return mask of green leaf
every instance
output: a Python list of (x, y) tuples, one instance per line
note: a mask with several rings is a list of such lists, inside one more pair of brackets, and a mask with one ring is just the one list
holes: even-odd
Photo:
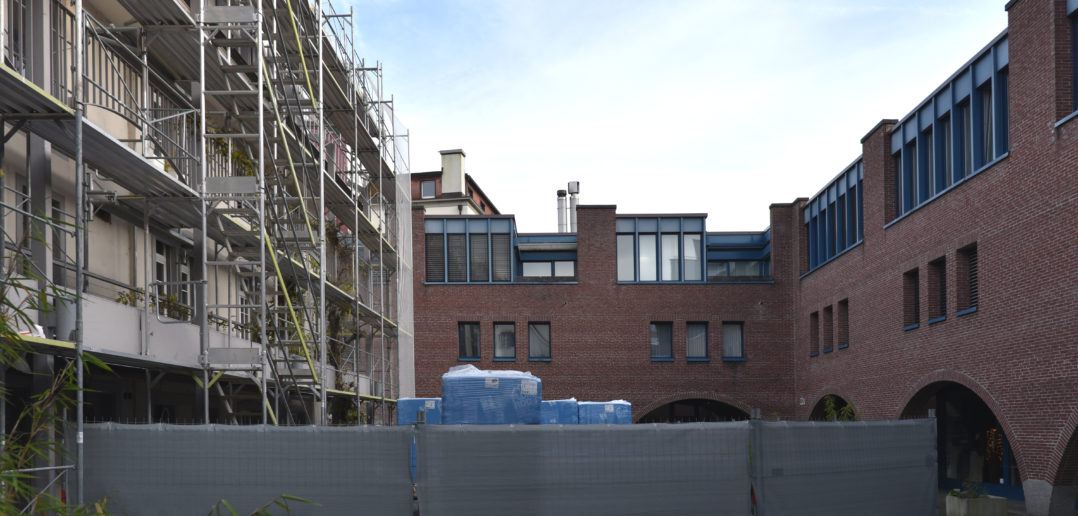
[(317, 502), (296, 496), (291, 495), (287, 494), (283, 494), (279, 497), (286, 500), (294, 501), (316, 506), (321, 506), (321, 504)]

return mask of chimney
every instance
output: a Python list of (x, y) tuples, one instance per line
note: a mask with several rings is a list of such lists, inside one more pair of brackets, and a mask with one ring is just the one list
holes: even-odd
[(466, 190), (464, 161), (465, 155), (464, 151), (460, 149), (453, 149), (440, 151), (442, 158), (442, 180), (441, 185), (443, 194), (464, 194)]
[(566, 202), (566, 190), (557, 190), (557, 205), (558, 233), (563, 233), (567, 232), (566, 221), (566, 211), (567, 207)]
[(577, 215), (576, 211), (579, 200), (578, 198), (579, 190), (579, 181), (572, 181), (568, 183), (568, 192), (570, 195), (569, 211), (570, 229), (571, 233), (577, 233)]

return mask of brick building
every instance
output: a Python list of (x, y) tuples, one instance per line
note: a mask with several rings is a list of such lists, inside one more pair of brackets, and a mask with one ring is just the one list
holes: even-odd
[(824, 397), (854, 405), (864, 419), (936, 416), (938, 422), (940, 483), (947, 488), (972, 479), (995, 493), (1025, 498), (1029, 514), (1074, 514), (1078, 475), (1078, 253), (1071, 227), (1078, 218), (1078, 64), (1078, 0), (1013, 0), (1006, 5), (1010, 26), (902, 119), (880, 121), (862, 138), (863, 153), (814, 197), (771, 206), (771, 226), (761, 233), (706, 233), (704, 214), (619, 214), (613, 206), (578, 206), (575, 233), (520, 234), (508, 215), (452, 216), (413, 210), (417, 395), (439, 396), (441, 372), (468, 361), (480, 367), (530, 370), (544, 380), (544, 398), (625, 399), (632, 401), (634, 421), (717, 420), (744, 417), (752, 410), (791, 419), (821, 418)]

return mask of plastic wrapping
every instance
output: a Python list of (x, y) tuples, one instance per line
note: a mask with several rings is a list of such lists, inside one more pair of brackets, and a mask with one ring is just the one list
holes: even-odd
[(497, 370), (480, 370), (470, 365), (454, 367), (442, 377), (442, 424), (540, 424), (542, 386), (540, 379), (526, 372)]
[(578, 420), (579, 424), (632, 424), (631, 404), (623, 400), (616, 400), (608, 402), (578, 402)]
[(397, 401), (397, 413), (398, 419), (397, 424), (401, 426), (413, 424), (417, 422), (418, 412), (422, 411), (425, 412), (425, 424), (440, 424), (442, 419), (442, 400), (439, 398), (399, 398)]
[(578, 413), (578, 401), (574, 398), (559, 400), (545, 400), (541, 402), (541, 424), (577, 424), (579, 420)]

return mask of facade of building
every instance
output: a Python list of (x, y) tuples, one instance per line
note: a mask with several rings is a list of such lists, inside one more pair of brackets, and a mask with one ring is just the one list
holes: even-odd
[(635, 422), (745, 418), (757, 408), (762, 417), (822, 419), (827, 398), (839, 406), (851, 404), (865, 420), (934, 416), (938, 422), (940, 487), (978, 481), (990, 492), (1025, 498), (1028, 514), (1073, 515), (1078, 487), (1078, 276), (1074, 272), (1078, 250), (1070, 228), (1078, 218), (1078, 42), (1078, 2), (1067, 0), (1013, 0), (1007, 4), (1009, 27), (902, 119), (881, 121), (862, 139), (863, 153), (813, 197), (771, 207), (771, 227), (758, 233), (707, 233), (703, 214), (619, 214), (613, 206), (578, 206), (575, 233), (520, 234), (509, 215), (462, 216), (413, 209), (416, 325), (416, 386), (419, 396), (439, 396), (439, 376), (455, 364), (528, 370), (543, 379), (544, 398), (625, 399), (632, 402)]
[[(305, 424), (392, 421), (392, 401), (413, 394), (407, 130), (395, 119), (392, 103), (382, 91), (380, 66), (366, 66), (351, 46), (352, 15), (333, 11), (327, 2), (184, 2), (19, 0), (0, 2), (3, 64), (0, 68), (0, 119), (3, 129), (0, 217), (5, 307), (25, 309), (32, 320), (14, 324), (33, 348), (26, 367), (3, 368), (3, 383), (15, 399), (27, 399), (81, 347), (113, 367), (113, 373), (86, 376), (85, 421)], [(43, 310), (18, 284), (45, 291), (54, 310)], [(8, 433), (19, 407), (13, 402), (0, 415)]]

